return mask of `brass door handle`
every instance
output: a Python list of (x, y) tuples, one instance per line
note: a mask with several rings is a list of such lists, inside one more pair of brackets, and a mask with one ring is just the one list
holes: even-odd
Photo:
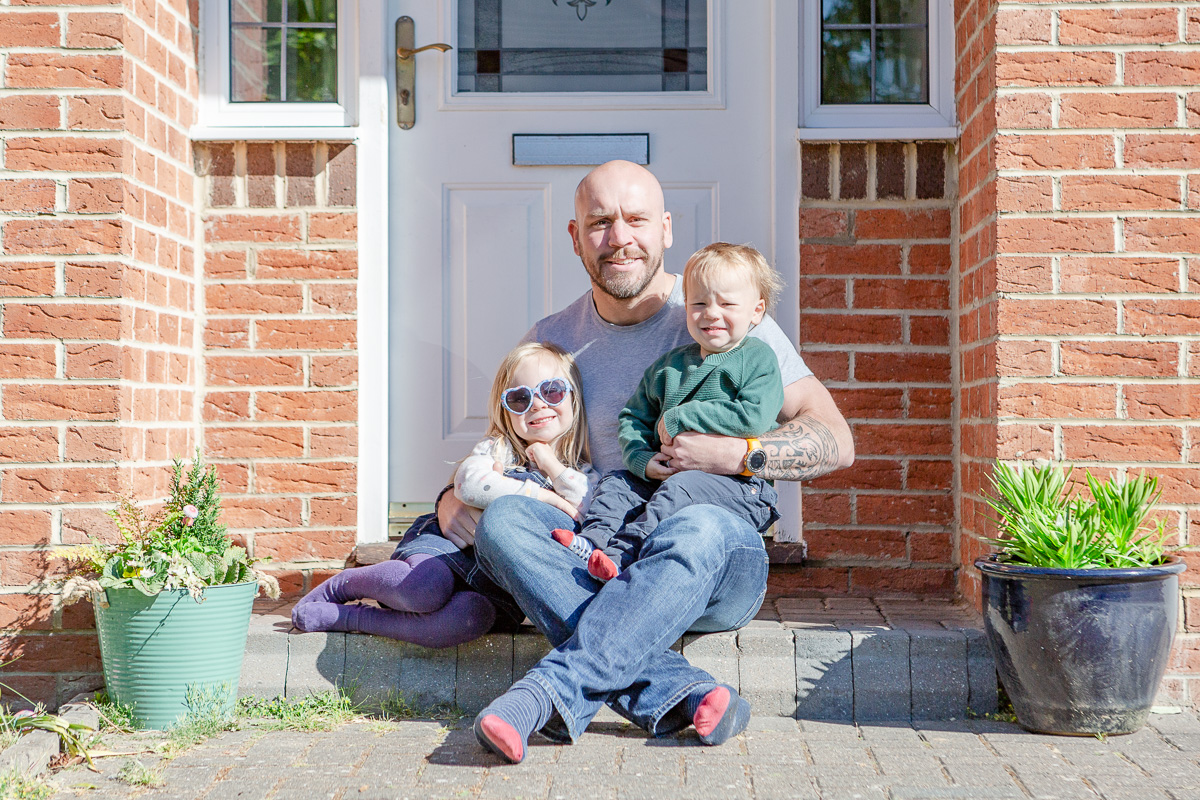
[(414, 33), (414, 22), (411, 17), (402, 16), (397, 19), (395, 29), (396, 54), (395, 71), (395, 83), (398, 127), (405, 130), (411, 129), (415, 124), (415, 95), (416, 67), (415, 54), (432, 49), (444, 52), (453, 48), (445, 43), (436, 43), (415, 48)]
[(428, 50), (435, 49), (444, 52), (453, 49), (451, 45), (444, 43), (434, 43), (414, 49), (399, 47), (397, 50), (397, 57), (400, 59), (408, 59), (418, 53)]

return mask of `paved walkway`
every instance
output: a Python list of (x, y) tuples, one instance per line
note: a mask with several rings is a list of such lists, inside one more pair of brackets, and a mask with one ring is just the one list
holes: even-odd
[[(855, 725), (756, 717), (743, 735), (719, 748), (702, 748), (693, 734), (653, 741), (621, 722), (594, 723), (576, 746), (554, 746), (536, 737), (524, 764), (505, 766), (478, 748), (466, 720), (450, 723), (424, 720), (352, 723), (329, 732), (239, 730), (216, 737), (160, 766), (166, 785), (151, 789), (133, 786), (115, 777), (128, 758), (101, 759), (102, 776), (73, 767), (55, 776), (60, 790), (54, 797), (189, 799), (255, 798), (369, 800), (376, 798), (448, 799), (485, 798), (563, 800), (616, 798), (737, 800), (743, 798), (919, 800), (1035, 798), (1141, 800), (1200, 798), (1200, 721), (1192, 713), (1153, 716), (1150, 726), (1133, 735), (1105, 739), (1037, 736), (1006, 723), (979, 721), (894, 725)], [(145, 736), (108, 741), (109, 745), (134, 749), (151, 741)], [(142, 764), (154, 767), (159, 758), (143, 755)]]

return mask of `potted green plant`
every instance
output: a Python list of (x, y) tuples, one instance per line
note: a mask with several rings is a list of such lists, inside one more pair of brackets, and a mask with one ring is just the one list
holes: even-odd
[(187, 470), (181, 460), (174, 461), (169, 497), (159, 510), (150, 514), (126, 497), (109, 514), (116, 523), (117, 537), (110, 542), (91, 537), (91, 543), (61, 550), (56, 554), (68, 562), (68, 577), (62, 591), (64, 605), (87, 596), (93, 601), (107, 693), (118, 703), (129, 705), (139, 723), (148, 728), (168, 728), (190, 711), (229, 713), (234, 707), (253, 600), (260, 589), (278, 598), (279, 586), (272, 576), (255, 569), (256, 560), (232, 543), (222, 522), (216, 469), (203, 463), (198, 453)]
[(988, 541), (1000, 551), (974, 562), (982, 574), (985, 631), (1000, 677), (1021, 726), (1033, 731), (1069, 734), (1116, 734), (1133, 732), (1144, 725), (1165, 670), (1176, 627), (1179, 601), (1178, 575), (1186, 568), (1180, 559), (1164, 553), (1165, 521), (1150, 522), (1150, 515), (1162, 494), (1156, 478), (1143, 476), (1102, 481), (1086, 473), (1086, 494), (1071, 482), (1072, 470), (1056, 466), (1009, 465), (997, 461), (991, 480), (994, 492), (987, 500), (996, 513), (1001, 536)]

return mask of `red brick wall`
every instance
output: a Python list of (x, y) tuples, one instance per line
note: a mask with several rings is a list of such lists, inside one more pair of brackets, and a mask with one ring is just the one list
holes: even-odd
[(197, 84), (194, 16), (182, 1), (71, 5), (14, 1), (0, 8), (0, 52), (4, 67), (0, 96), (0, 270), (0, 603), (0, 659), (21, 658), (5, 668), (4, 683), (34, 700), (54, 702), (97, 684), (98, 656), (90, 606), (55, 610), (44, 579), (55, 572), (46, 550), (109, 530), (100, 508), (119, 490), (145, 497), (163, 493), (170, 455), (188, 453), (196, 442), (197, 327), (196, 224), (188, 130), (194, 118)]
[[(981, 396), (971, 404), (994, 409), (994, 431), (981, 436), (1003, 458), (1047, 458), (1077, 464), (1101, 475), (1149, 473), (1159, 476), (1165, 489), (1163, 514), (1174, 543), (1191, 546), (1200, 534), (1200, 475), (1196, 428), (1200, 291), (1195, 253), (1200, 249), (1200, 199), (1193, 170), (1199, 156), (1196, 78), (1200, 71), (1200, 14), (1194, 6), (1116, 2), (1093, 8), (1012, 2), (995, 11), (981, 8), (984, 73), (994, 75), (991, 99), (981, 89), (960, 93), (960, 113), (978, 107), (994, 166), (995, 261), (988, 279), (968, 281), (967, 241), (960, 248), (965, 295), (988, 308), (988, 327), (978, 330), (983, 358), (964, 359), (964, 399), (977, 385)], [(1185, 575), (1185, 618), (1165, 687), (1166, 696), (1195, 704), (1200, 698), (1200, 626), (1200, 557), (1183, 551), (1192, 568)], [(979, 492), (986, 448), (969, 449), (964, 418), (963, 454), (962, 563), (981, 551)], [(970, 207), (964, 161), (961, 226), (980, 212)], [(973, 570), (964, 569), (963, 591), (977, 597), (979, 583)], [(960, 76), (976, 56), (971, 49), (961, 53)], [(964, 343), (975, 332), (961, 326)], [(995, 41), (989, 64), (986, 44)], [(964, 15), (963, 34), (973, 29)]]
[(943, 143), (805, 143), (801, 149), (800, 258), (801, 350), (813, 370), (830, 388), (853, 430), (857, 456), (854, 467), (806, 484), (803, 489), (804, 536), (809, 548), (804, 574), (808, 586), (863, 594), (888, 590), (949, 595), (954, 588), (951, 346), (951, 270), (952, 210), (955, 193), (954, 148)]
[(256, 557), (270, 557), (286, 594), (297, 594), (313, 585), (312, 573), (342, 566), (355, 543), (358, 416), (356, 322), (358, 262), (354, 146), (341, 143), (239, 143), (197, 145), (197, 167), (204, 180), (204, 329), (203, 446), (209, 458), (221, 467), (227, 523)]

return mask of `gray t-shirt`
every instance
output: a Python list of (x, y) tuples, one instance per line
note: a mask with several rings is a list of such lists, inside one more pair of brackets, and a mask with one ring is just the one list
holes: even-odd
[[(574, 355), (583, 380), (583, 396), (588, 422), (588, 433), (593, 465), (602, 474), (624, 467), (618, 436), (618, 415), (634, 392), (646, 368), (667, 351), (691, 342), (686, 326), (686, 313), (681, 278), (675, 284), (663, 308), (647, 320), (628, 326), (613, 325), (602, 319), (596, 310), (590, 290), (563, 310), (539, 321), (523, 338), (521, 342), (536, 341), (553, 343)], [(813, 374), (775, 321), (768, 316), (750, 333), (771, 346), (779, 360), (783, 386), (787, 386)]]

